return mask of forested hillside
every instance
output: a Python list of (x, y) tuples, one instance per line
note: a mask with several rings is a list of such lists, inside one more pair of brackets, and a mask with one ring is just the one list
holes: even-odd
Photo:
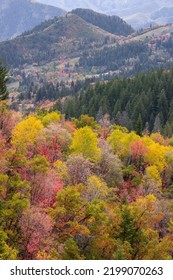
[[(94, 118), (84, 114), (70, 120), (65, 119), (64, 115), (58, 111), (49, 111), (38, 108), (36, 113), (26, 115), (9, 109), (7, 98), (8, 94), (6, 86), (6, 69), (1, 63), (0, 68), (0, 237), (0, 260), (134, 260), (173, 260), (173, 138), (171, 133), (164, 137), (160, 132), (159, 124), (169, 115), (171, 127), (172, 85), (173, 69), (166, 71), (151, 72), (147, 74), (139, 74), (136, 78), (126, 79), (117, 79), (105, 84), (94, 84), (79, 96), (67, 103), (80, 114), (93, 104), (93, 115), (97, 104), (101, 107), (97, 111), (96, 122)], [(117, 107), (120, 121), (130, 118), (132, 125), (135, 120), (133, 113), (136, 113), (136, 132), (129, 130), (116, 121), (111, 124), (107, 109), (114, 108), (115, 103)], [(144, 112), (156, 115), (155, 130), (152, 134), (147, 127), (143, 132)]]
[[(173, 260), (173, 66), (173, 25), (153, 27), (131, 34), (130, 27), (115, 17), (109, 17), (86, 10), (81, 10), (47, 21), (13, 40), (0, 43), (0, 54), (4, 59), (0, 63), (0, 260)], [(114, 34), (118, 23), (121, 28), (121, 35)], [(128, 36), (122, 36), (122, 29)], [(153, 276), (157, 269), (152, 268)]]
[(74, 118), (73, 122), (65, 121), (63, 116), (58, 112), (49, 113), (40, 111), (36, 114), (25, 117), (18, 113), (9, 110), (5, 102), (1, 102), (0, 107), (0, 243), (0, 259), (35, 259), (39, 260), (46, 259), (81, 260), (124, 259), (128, 260), (159, 259), (167, 260), (173, 258), (173, 220), (173, 176), (172, 172), (173, 156), (172, 138), (163, 138), (160, 133), (140, 136), (120, 126), (111, 126), (105, 118), (96, 123), (92, 117), (83, 116), (78, 120)]
[(79, 17), (73, 14), (69, 14), (65, 17), (55, 18), (54, 20), (49, 22), (49, 25), (45, 27), (45, 24), (43, 24), (43, 30), (38, 29), (34, 29), (33, 32), (27, 33), (10, 41), (2, 42), (0, 45), (0, 54), (5, 64), (15, 67), (25, 64), (39, 63), (43, 64), (53, 60), (62, 58), (63, 56), (74, 57), (81, 54), (85, 50), (91, 47), (94, 42), (102, 45), (107, 37), (114, 36), (102, 30), (87, 23)]
[(173, 122), (172, 118), (173, 114), (173, 69), (168, 70), (149, 71), (147, 74), (141, 73), (132, 78), (126, 78), (122, 79), (118, 78), (108, 82), (109, 83), (98, 83), (89, 87), (88, 89), (81, 91), (81, 93), (75, 97), (71, 97), (67, 98), (65, 104), (63, 104), (63, 112), (66, 114), (67, 118), (72, 117), (78, 117), (82, 114), (88, 114), (99, 119), (101, 115), (109, 114), (112, 121), (119, 125), (125, 126), (129, 129), (137, 129), (138, 118), (141, 118), (142, 129), (152, 132), (162, 131), (166, 135), (172, 135), (173, 131)]
[(168, 25), (164, 27), (159, 27), (152, 30), (145, 31), (140, 34), (135, 34), (134, 37), (122, 40), (121, 40), (115, 45), (111, 47), (106, 46), (99, 50), (94, 49), (84, 53), (84, 55), (80, 57), (79, 65), (86, 68), (90, 71), (95, 68), (98, 72), (114, 71), (117, 75), (130, 76), (134, 75), (142, 71), (147, 71), (152, 68), (160, 68), (161, 66), (166, 67), (169, 65), (172, 65), (173, 45), (172, 25)]
[[(116, 31), (119, 30), (117, 35), (115, 35), (116, 32), (111, 33), (107, 28), (103, 29), (94, 24), (95, 13), (92, 12), (89, 23), (75, 13), (69, 13), (62, 17), (56, 17), (37, 26), (32, 30), (25, 33), (12, 40), (6, 41), (0, 43), (0, 57), (3, 59), (4, 63), (10, 67), (18, 67), (25, 64), (31, 64), (36, 63), (42, 65), (48, 62), (59, 60), (63, 58), (79, 57), (85, 51), (95, 48), (101, 47), (109, 43), (115, 43), (119, 37), (119, 34), (123, 35), (132, 33), (133, 29), (119, 18), (116, 24)], [(106, 21), (110, 17), (106, 16)]]
[(105, 73), (113, 70), (116, 74), (121, 74), (127, 76), (134, 75), (141, 71), (146, 71), (151, 68), (151, 64), (154, 64), (154, 67), (160, 66), (160, 63), (157, 63), (157, 60), (151, 61), (150, 57), (152, 54), (152, 50), (143, 42), (132, 42), (125, 44), (115, 46), (111, 47), (105, 47), (100, 50), (94, 50), (86, 52), (80, 57), (79, 64), (80, 66), (85, 68), (91, 71), (94, 67), (98, 73), (101, 72)]

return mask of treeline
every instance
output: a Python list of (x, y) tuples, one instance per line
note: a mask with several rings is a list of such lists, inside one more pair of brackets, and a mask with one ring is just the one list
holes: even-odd
[(61, 80), (55, 83), (48, 81), (44, 80), (41, 78), (35, 79), (30, 75), (26, 76), (24, 72), (22, 72), (22, 79), (19, 84), (19, 88), (18, 89), (20, 93), (18, 97), (19, 102), (20, 101), (29, 99), (30, 100), (32, 99), (34, 103), (42, 101), (47, 100), (53, 101), (63, 97), (70, 96), (72, 96), (80, 92), (80, 90), (85, 89), (92, 83), (97, 81), (98, 80), (96, 77), (88, 78), (81, 80), (66, 82)]
[(173, 94), (172, 96), (173, 88), (173, 68), (169, 70), (162, 70), (154, 71), (152, 70), (146, 74), (142, 72), (133, 78), (124, 78), (122, 79), (118, 78), (108, 82), (109, 83), (97, 83), (84, 90), (77, 96), (68, 98), (63, 106), (63, 111), (66, 115), (67, 118), (74, 117), (78, 117), (82, 114), (88, 114), (95, 117), (97, 120), (101, 119), (104, 114), (109, 114), (111, 121), (116, 123), (116, 124), (124, 126), (131, 130), (133, 129), (137, 130), (137, 123), (141, 118), (141, 125), (143, 130), (145, 129), (150, 132), (161, 131), (166, 135), (171, 135), (173, 132)]

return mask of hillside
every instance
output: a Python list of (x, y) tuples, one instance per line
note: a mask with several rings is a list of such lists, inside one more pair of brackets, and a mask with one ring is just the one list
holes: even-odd
[[(172, 7), (172, 0), (152, 0), (154, 1), (148, 0), (144, 1), (138, 0), (95, 0), (96, 1), (90, 0), (78, 0), (74, 1), (66, 0), (59, 0), (58, 2), (55, 0), (37, 0), (40, 2), (53, 5), (58, 6), (68, 11), (72, 9), (79, 8), (83, 8), (92, 9), (98, 12), (110, 15), (115, 15), (119, 16), (135, 28), (137, 29), (141, 27), (148, 27), (151, 23), (154, 24), (173, 23), (172, 18), (170, 22), (170, 20), (165, 13), (165, 9)], [(160, 11), (161, 17), (153, 19), (152, 14)]]
[(16, 38), (10, 41), (2, 42), (0, 45), (0, 56), (3, 60), (6, 65), (18, 67), (17, 66), (25, 64), (39, 63), (43, 64), (46, 62), (65, 57), (76, 57), (85, 51), (96, 46), (101, 46), (110, 40), (110, 42), (115, 42), (117, 37), (114, 35), (103, 30), (98, 27), (88, 23), (81, 18), (74, 14), (70, 13), (63, 17), (58, 17), (54, 19), (42, 24), (31, 31)]
[[(8, 280), (14, 275), (19, 280), (21, 275), (30, 277), (35, 276), (57, 276), (57, 280), (89, 279), (103, 279), (102, 275), (113, 276), (115, 280), (124, 278), (145, 280), (152, 276), (160, 280), (169, 280), (172, 273), (170, 260), (173, 260), (173, 24), (154, 26), (134, 32), (127, 24), (118, 17), (99, 14), (90, 10), (78, 9), (61, 16), (57, 16), (42, 23), (14, 38), (0, 43), (0, 259), (2, 280)], [(64, 0), (42, 0), (46, 2), (72, 5), (77, 4), (98, 6), (113, 9), (113, 3), (125, 10), (126, 5), (138, 3), (142, 7), (150, 7), (148, 0), (141, 2), (133, 0), (78, 0), (74, 1)], [(12, 0), (5, 0), (1, 8), (11, 8)], [(153, 0), (152, 4), (158, 9), (157, 3), (164, 4), (167, 0)], [(18, 0), (22, 3), (36, 3), (35, 0)], [(81, 261), (74, 268), (71, 261)], [(155, 16), (161, 20), (163, 11)], [(18, 267), (14, 261), (9, 269), (11, 261), (19, 260)], [(171, 16), (168, 10), (164, 10), (165, 16)], [(101, 260), (101, 266), (97, 265), (96, 260)], [(5, 265), (5, 259), (10, 261)], [(114, 266), (108, 266), (114, 261)]]
[(167, 25), (165, 26), (161, 26), (144, 30), (140, 33), (133, 34), (133, 35), (123, 39), (119, 40), (118, 44), (114, 44), (108, 47), (107, 46), (99, 50), (92, 50), (87, 52), (82, 56), (80, 57), (79, 64), (82, 67), (86, 68), (91, 72), (93, 68), (98, 73), (104, 73), (112, 70), (114, 74), (121, 76), (131, 76), (136, 74), (142, 71), (147, 72), (151, 67), (154, 68), (167, 67), (168, 65), (172, 65), (173, 61), (172, 55), (173, 53), (173, 25)]
[(117, 16), (109, 16), (92, 11), (94, 10), (84, 9), (74, 9), (76, 10), (72, 10), (72, 13), (77, 15), (84, 19), (85, 21), (90, 23), (104, 30), (113, 34), (127, 36), (135, 31), (134, 30), (134, 29), (124, 21), (120, 18)]
[(51, 18), (65, 14), (65, 11), (59, 8), (58, 8), (51, 6), (45, 5), (29, 0), (1, 0), (0, 9), (0, 27), (1, 25), (0, 41), (2, 41), (13, 38), (21, 34), (26, 31), (31, 29), (40, 23)]
[[(3, 59), (7, 61), (10, 68), (10, 79), (9, 90), (18, 93), (13, 95), (13, 99), (16, 103), (15, 108), (19, 108), (21, 99), (23, 104), (22, 111), (35, 108), (38, 102), (47, 102), (54, 101), (58, 98), (76, 94), (90, 82), (94, 82), (97, 80), (109, 80), (115, 77), (132, 77), (140, 72), (146, 72), (150, 69), (169, 68), (173, 63), (173, 26), (171, 25), (150, 28), (133, 34), (127, 37), (113, 35), (86, 22), (74, 14), (68, 14), (66, 17), (47, 21), (33, 29), (32, 32), (28, 32), (23, 36), (19, 37), (14, 40), (0, 44), (0, 55), (3, 54)], [(112, 44), (112, 40), (117, 42)], [(102, 35), (106, 33), (106, 37)], [(87, 37), (85, 32), (88, 32)]]
[[(0, 194), (0, 227), (1, 241), (0, 260), (37, 260), (43, 264), (43, 260), (67, 261), (76, 260), (103, 260), (125, 260), (132, 261), (132, 269), (135, 260), (173, 260), (173, 248), (172, 244), (173, 236), (172, 226), (173, 212), (173, 173), (172, 169), (173, 161), (173, 138), (164, 138), (159, 132), (141, 135), (140, 125), (137, 133), (129, 132), (126, 128), (111, 124), (107, 116), (100, 115), (98, 123), (92, 118), (86, 115), (71, 121), (66, 121), (59, 111), (49, 113), (45, 111), (38, 110), (37, 114), (25, 115), (9, 110), (5, 103), (0, 103), (0, 176), (1, 183)], [(31, 269), (19, 269), (24, 274), (31, 273)], [(44, 272), (44, 269), (31, 268), (35, 272)], [(153, 268), (153, 274), (160, 272), (159, 268)], [(54, 268), (45, 270), (54, 274)], [(84, 269), (79, 269), (81, 273), (83, 278)], [(59, 271), (54, 264), (57, 275)]]

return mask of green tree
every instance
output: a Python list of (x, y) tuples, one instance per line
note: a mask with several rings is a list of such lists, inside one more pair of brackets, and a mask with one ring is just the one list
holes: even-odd
[(5, 100), (8, 98), (8, 93), (6, 85), (7, 79), (8, 81), (7, 74), (8, 72), (6, 68), (2, 65), (2, 61), (0, 59), (0, 101)]
[(166, 96), (165, 90), (163, 89), (162, 89), (159, 95), (158, 106), (160, 114), (160, 117), (162, 124), (166, 124), (165, 123), (167, 119), (169, 108), (168, 103)]
[(140, 136), (142, 136), (142, 120), (141, 115), (140, 113), (137, 121), (136, 129), (136, 133)]

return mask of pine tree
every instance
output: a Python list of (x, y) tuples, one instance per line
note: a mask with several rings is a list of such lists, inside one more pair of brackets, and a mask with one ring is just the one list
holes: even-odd
[(142, 121), (141, 114), (139, 114), (139, 115), (136, 126), (136, 133), (140, 136), (142, 136)]
[(6, 76), (8, 72), (7, 70), (2, 64), (2, 63), (0, 59), (0, 101), (5, 100), (8, 98), (8, 93), (6, 85), (7, 80), (8, 80)]
[(160, 114), (160, 119), (163, 124), (165, 124), (165, 123), (167, 119), (169, 106), (168, 107), (168, 102), (166, 96), (165, 90), (163, 89), (162, 89), (159, 95), (158, 106), (158, 107)]

